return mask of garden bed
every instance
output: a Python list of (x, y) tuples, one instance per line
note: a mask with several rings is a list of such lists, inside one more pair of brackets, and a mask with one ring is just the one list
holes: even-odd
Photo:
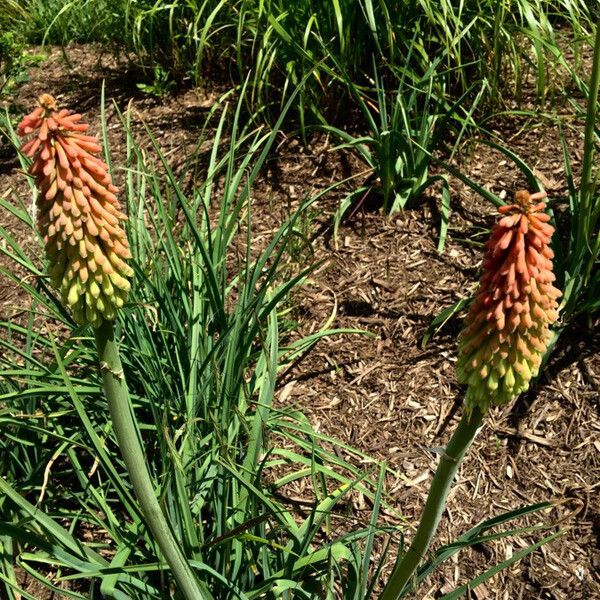
[[(385, 480), (391, 503), (416, 525), (436, 463), (434, 448), (443, 446), (458, 419), (462, 392), (455, 379), (456, 337), (462, 321), (455, 317), (422, 348), (423, 337), (432, 320), (445, 308), (475, 291), (482, 249), (466, 242), (492, 224), (495, 211), (455, 179), (451, 181), (451, 225), (445, 252), (436, 252), (439, 217), (436, 193), (415, 207), (389, 218), (363, 207), (332, 237), (331, 218), (348, 185), (326, 195), (312, 207), (300, 227), (312, 244), (298, 249), (297, 265), (307, 260), (323, 261), (293, 298), (293, 314), (302, 333), (312, 331), (335, 313), (333, 326), (358, 328), (372, 335), (339, 335), (320, 341), (312, 351), (280, 378), (276, 394), (279, 405), (297, 406), (308, 413), (314, 427), (386, 462), (402, 476)], [(600, 507), (597, 500), (600, 486), (600, 335), (597, 321), (581, 320), (563, 335), (538, 383), (512, 406), (492, 410), (463, 466), (440, 527), (440, 542), (448, 543), (477, 522), (522, 505), (549, 499), (562, 503), (547, 519), (563, 518), (564, 535), (475, 589), (473, 599), (553, 599), (586, 600), (600, 597)], [(101, 84), (105, 82), (109, 139), (115, 166), (123, 160), (124, 144), (112, 105), (113, 99), (122, 111), (131, 106), (133, 131), (140, 144), (148, 146), (146, 125), (175, 169), (181, 169), (222, 89), (206, 84), (200, 89), (175, 91), (159, 100), (142, 95), (126, 68), (98, 46), (71, 46), (66, 51), (72, 66), (67, 68), (59, 48), (47, 48), (48, 58), (9, 101), (22, 112), (31, 110), (39, 93), (50, 92), (65, 106), (85, 114), (95, 133), (99, 133)], [(252, 195), (253, 236), (257, 244), (262, 244), (304, 198), (364, 169), (353, 157), (332, 151), (335, 144), (322, 134), (314, 135), (306, 145), (283, 135)], [(510, 147), (539, 172), (551, 197), (566, 191), (556, 126), (524, 117), (495, 124), (505, 139), (520, 130)], [(424, 598), (436, 598), (518, 551), (532, 540), (519, 537), (466, 550), (432, 575), (422, 590)], [(485, 145), (470, 144), (459, 158), (460, 167), (480, 184), (508, 196), (527, 185), (508, 161)], [(25, 199), (29, 192), (14, 156), (3, 140), (0, 158), (0, 196), (15, 190)], [(13, 283), (0, 279), (0, 320), (22, 319), (26, 309)], [(578, 170), (582, 145), (582, 123), (575, 123), (569, 138), (572, 143), (574, 172)], [(32, 235), (3, 212), (0, 224), (24, 240)], [(370, 505), (357, 498), (352, 510), (354, 518), (368, 522)], [(200, 148), (198, 171), (201, 177), (203, 153)]]

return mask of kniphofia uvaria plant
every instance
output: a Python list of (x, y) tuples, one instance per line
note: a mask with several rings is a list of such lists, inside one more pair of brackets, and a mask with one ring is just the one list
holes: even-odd
[(117, 311), (126, 301), (133, 272), (127, 261), (131, 256), (123, 223), (127, 217), (121, 210), (107, 165), (99, 157), (101, 146), (96, 138), (85, 134), (89, 126), (81, 122), (82, 116), (57, 107), (55, 99), (48, 93), (38, 98), (39, 106), (23, 119), (18, 127), (18, 135), (32, 138), (21, 146), (22, 152), (33, 160), (28, 173), (34, 176), (39, 192), (37, 199), (38, 228), (44, 240), (51, 281), (60, 293), (63, 302), (70, 308), (76, 323), (91, 325), (95, 335), (104, 388), (115, 432), (131, 481), (148, 524), (186, 600), (196, 600), (211, 597), (205, 585), (199, 582), (174, 535), (157, 500), (154, 487), (144, 458), (142, 442), (131, 405), (117, 346), (113, 324)]
[(452, 482), (463, 458), (474, 438), (489, 407), (509, 403), (528, 388), (532, 379), (537, 375), (545, 352), (552, 337), (551, 327), (558, 318), (558, 299), (562, 294), (553, 284), (553, 254), (550, 243), (554, 228), (549, 224), (550, 218), (545, 212), (545, 192), (529, 194), (526, 190), (515, 193), (514, 204), (500, 207), (501, 218), (495, 225), (487, 243), (480, 286), (466, 318), (463, 330), (459, 338), (458, 381), (467, 385), (464, 415), (440, 459), (416, 534), (408, 550), (399, 557), (381, 598), (387, 600), (399, 598), (407, 588), (415, 571), (425, 554), (439, 523)]

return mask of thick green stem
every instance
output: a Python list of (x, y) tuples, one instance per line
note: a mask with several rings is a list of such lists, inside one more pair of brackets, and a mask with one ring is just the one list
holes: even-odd
[(433, 479), (418, 529), (410, 547), (403, 555), (399, 556), (393, 571), (379, 600), (397, 600), (402, 594), (424, 556), (436, 531), (445, 507), (446, 500), (456, 473), (481, 424), (483, 415), (479, 409), (475, 407), (470, 416), (465, 414), (451, 438), (441, 459)]
[(124, 376), (112, 323), (104, 322), (95, 332), (97, 348), (105, 393), (108, 403), (114, 430), (129, 476), (148, 526), (163, 554), (184, 597), (188, 600), (200, 600), (212, 598), (204, 583), (199, 582), (181, 550), (181, 544), (176, 541), (158, 502), (142, 448), (141, 436), (137, 427)]

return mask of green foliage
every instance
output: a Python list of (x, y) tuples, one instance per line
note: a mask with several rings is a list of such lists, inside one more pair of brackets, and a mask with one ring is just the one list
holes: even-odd
[[(600, 28), (596, 28), (593, 61), (589, 86), (585, 91), (587, 96), (583, 156), (580, 182), (576, 184), (571, 165), (567, 143), (561, 130), (561, 142), (568, 193), (565, 203), (568, 207), (569, 223), (569, 232), (568, 239), (558, 239), (556, 244), (557, 258), (560, 267), (559, 282), (563, 291), (561, 310), (565, 324), (579, 314), (591, 314), (600, 309), (600, 197), (598, 186), (598, 169), (595, 165), (596, 147), (598, 140), (597, 124), (598, 114), (598, 96), (600, 88)], [(555, 203), (560, 207), (560, 201)]]
[(125, 38), (125, 31), (123, 26), (126, 7), (126, 0), (28, 0), (26, 7), (27, 15), (21, 26), (31, 43), (67, 44), (71, 42), (123, 42)]
[[(527, 69), (534, 69), (539, 97), (544, 98), (550, 86), (549, 79), (559, 55), (553, 22), (569, 27), (576, 38), (581, 37), (591, 25), (592, 17), (585, 2), (496, 1), (486, 0), (464, 3), (417, 1), (391, 5), (385, 1), (359, 0), (318, 1), (302, 0), (294, 4), (294, 11), (282, 0), (272, 0), (260, 4), (261, 10), (257, 11), (254, 2), (244, 2), (237, 42), (252, 39), (252, 53), (242, 64), (254, 72), (253, 93), (255, 105), (264, 106), (279, 98), (283, 99), (306, 75), (311, 74), (298, 100), (302, 120), (307, 109), (319, 119), (330, 117), (343, 106), (341, 102), (348, 79), (358, 86), (368, 83), (364, 76), (371, 70), (371, 57), (375, 55), (378, 69), (408, 69), (418, 79), (440, 55), (445, 57), (439, 87), (458, 97), (470, 89), (472, 81), (487, 82), (485, 103), (492, 106), (501, 102), (503, 92), (510, 91), (520, 97), (521, 83)], [(238, 56), (242, 59), (248, 54), (238, 47)]]
[(168, 94), (174, 86), (175, 82), (171, 80), (168, 72), (160, 66), (154, 66), (154, 81), (150, 84), (138, 83), (137, 86), (142, 92), (156, 97), (161, 98)]
[[(259, 106), (280, 106), (300, 82), (304, 81), (297, 103), (300, 123), (304, 124), (307, 114), (310, 119), (324, 122), (345, 106), (345, 81), (348, 77), (359, 85), (365, 82), (363, 74), (370, 68), (371, 56), (378, 56), (378, 62), (387, 61), (396, 65), (401, 59), (396, 47), (396, 39), (405, 15), (404, 6), (396, 5), (390, 10), (386, 2), (374, 2), (370, 0), (300, 0), (292, 6), (284, 0), (267, 0), (261, 7), (257, 14), (253, 48), (255, 52), (246, 59), (245, 67), (251, 66), (253, 75), (252, 90), (254, 103)], [(337, 69), (336, 65), (343, 65), (344, 74)]]
[(15, 28), (26, 19), (27, 15), (26, 7), (24, 7), (22, 3), (17, 0), (2, 0), (0, 7), (0, 31), (4, 32)]
[[(550, 87), (549, 78), (556, 62), (557, 42), (553, 22), (571, 30), (578, 39), (592, 26), (593, 18), (586, 2), (558, 0), (546, 1), (477, 0), (465, 3), (422, 0), (400, 3), (366, 0), (299, 0), (292, 11), (284, 0), (272, 0), (259, 4), (265, 8), (251, 24), (257, 23), (253, 47), (261, 50), (250, 60), (255, 78), (254, 92), (261, 106), (292, 89), (308, 73), (312, 74), (299, 98), (301, 112), (308, 109), (321, 118), (321, 111), (328, 118), (342, 107), (340, 103), (348, 79), (358, 86), (368, 83), (364, 76), (371, 71), (371, 57), (375, 55), (378, 68), (411, 70), (414, 77), (419, 78), (440, 55), (444, 57), (440, 87), (457, 97), (469, 90), (473, 81), (488, 82), (485, 100), (491, 107), (501, 102), (503, 93), (507, 91), (520, 95), (522, 77), (529, 68), (534, 71), (539, 95), (543, 99)], [(341, 74), (335, 65), (342, 65), (345, 73)], [(246, 13), (257, 14), (246, 6)]]
[(233, 57), (245, 51), (247, 41), (243, 35), (243, 0), (221, 0), (157, 2), (150, 0), (128, 0), (125, 4), (123, 16), (126, 34), (125, 43), (135, 52), (142, 67), (151, 71), (157, 65), (168, 71), (175, 79), (191, 78), (194, 83), (201, 83), (206, 69), (226, 66)]
[[(552, 79), (561, 55), (555, 27), (570, 31), (575, 40), (581, 40), (590, 30), (595, 15), (585, 0), (475, 0), (468, 2), (417, 0), (399, 3), (386, 0), (298, 0), (291, 4), (286, 0), (135, 0), (29, 0), (26, 6), (27, 17), (16, 15), (30, 40), (65, 44), (70, 41), (116, 41), (135, 53), (139, 63), (152, 78), (156, 67), (168, 71), (171, 79), (201, 83), (208, 71), (227, 73), (240, 85), (251, 72), (250, 104), (266, 116), (277, 113), (301, 81), (305, 84), (295, 100), (301, 125), (308, 118), (324, 122), (344, 108), (348, 97), (347, 80), (360, 87), (367, 84), (373, 55), (382, 74), (405, 68), (417, 79), (442, 55), (440, 88), (457, 98), (471, 88), (472, 81), (487, 82), (484, 106), (500, 104), (506, 91), (520, 96), (522, 80), (529, 71), (534, 73), (539, 97), (543, 100), (556, 84)], [(342, 64), (344, 73), (335, 67)]]
[(19, 40), (16, 33), (9, 31), (0, 34), (0, 94), (5, 93), (10, 86), (19, 79), (24, 69), (24, 50), (25, 46), (23, 41)]
[(568, 0), (476, 0), (458, 3), (447, 0), (436, 1), (418, 0), (412, 4), (417, 18), (412, 20), (412, 25), (419, 33), (423, 53), (430, 58), (443, 51), (451, 86), (463, 93), (473, 81), (487, 81), (489, 85), (488, 103), (493, 106), (501, 105), (503, 93), (508, 92), (519, 99), (522, 81), (527, 71), (533, 71), (539, 96), (543, 99), (549, 88), (549, 76), (553, 71), (558, 50), (558, 42), (554, 25), (570, 30), (576, 39), (588, 32), (594, 23), (594, 15), (588, 3)]
[(43, 60), (43, 56), (27, 54), (25, 50), (25, 42), (15, 31), (6, 31), (0, 35), (0, 96), (8, 94), (13, 88), (27, 81), (27, 68)]
[(397, 77), (398, 83), (395, 92), (391, 95), (386, 92), (383, 80), (374, 64), (374, 90), (359, 89), (348, 76), (347, 84), (368, 128), (367, 135), (355, 136), (335, 126), (327, 125), (322, 128), (343, 141), (339, 149), (354, 149), (372, 172), (367, 179), (367, 184), (356, 189), (343, 200), (335, 218), (336, 233), (342, 217), (358, 202), (362, 202), (367, 194), (375, 193), (381, 195), (383, 211), (391, 215), (414, 204), (428, 188), (437, 183), (441, 184), (441, 221), (438, 250), (443, 250), (446, 238), (450, 209), (450, 192), (447, 178), (443, 175), (429, 173), (434, 153), (440, 146), (447, 147), (453, 135), (452, 129), (462, 121), (462, 130), (453, 136), (457, 145), (466, 126), (472, 122), (472, 115), (479, 101), (480, 95), (473, 100), (469, 113), (461, 107), (464, 96), (450, 106), (444, 97), (436, 95), (435, 91), (438, 87), (438, 60), (431, 65), (423, 77), (417, 80), (409, 79), (412, 73), (404, 69)]
[(349, 82), (365, 120), (369, 125), (369, 135), (356, 138), (336, 127), (325, 127), (326, 131), (333, 133), (346, 142), (340, 148), (356, 148), (360, 156), (378, 177), (379, 187), (377, 191), (382, 195), (384, 211), (393, 214), (407, 205), (432, 183), (429, 173), (431, 152), (434, 148), (439, 130), (437, 123), (442, 116), (440, 107), (433, 94), (433, 67), (421, 81), (415, 82), (414, 86), (406, 83), (403, 75), (389, 107), (386, 91), (379, 76), (375, 74), (374, 91), (376, 95), (376, 103), (361, 94), (353, 84)]

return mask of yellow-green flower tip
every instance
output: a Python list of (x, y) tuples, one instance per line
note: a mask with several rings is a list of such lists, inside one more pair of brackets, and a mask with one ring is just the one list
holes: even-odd
[(32, 136), (20, 149), (33, 160), (29, 171), (35, 178), (39, 193), (37, 201), (39, 229), (45, 243), (51, 281), (60, 292), (63, 301), (71, 310), (76, 321), (81, 324), (88, 323), (97, 328), (106, 320), (114, 320), (117, 309), (122, 307), (126, 301), (133, 272), (127, 261), (131, 258), (128, 241), (123, 226), (126, 217), (121, 210), (107, 165), (99, 157), (101, 147), (96, 137), (85, 135), (88, 125), (81, 122), (81, 115), (58, 109), (54, 98), (46, 93), (38, 98), (39, 106), (22, 120), (17, 129), (19, 136)]
[(516, 192), (514, 204), (499, 208), (502, 217), (492, 230), (491, 238), (487, 243), (480, 286), (466, 318), (463, 330), (459, 337), (459, 355), (457, 365), (457, 381), (468, 386), (465, 401), (468, 412), (477, 406), (484, 413), (490, 406), (509, 403), (528, 388), (531, 380), (537, 376), (543, 356), (552, 337), (551, 327), (558, 318), (558, 302), (561, 292), (553, 286), (553, 252), (549, 245), (554, 229), (549, 223), (550, 217), (543, 212), (545, 193), (530, 194), (525, 191)]

